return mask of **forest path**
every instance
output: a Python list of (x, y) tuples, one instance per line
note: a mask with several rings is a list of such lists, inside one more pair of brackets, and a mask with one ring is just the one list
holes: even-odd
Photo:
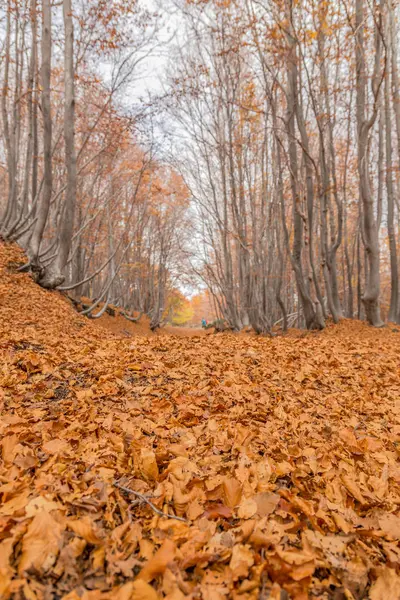
[[(105, 313), (98, 319), (93, 319), (93, 324), (98, 327), (110, 331), (116, 335), (125, 338), (141, 336), (149, 337), (153, 337), (165, 335), (169, 335), (181, 337), (196, 337), (206, 335), (206, 331), (201, 328), (195, 328), (168, 326), (162, 327), (153, 332), (150, 329), (150, 321), (146, 316), (142, 316), (139, 322), (135, 323), (128, 321), (121, 313), (114, 316)], [(213, 333), (208, 331), (207, 334)]]
[(344, 322), (323, 332), (271, 339), (227, 334), (196, 336), (158, 335), (122, 339), (77, 313), (64, 297), (36, 286), (29, 275), (15, 272), (15, 264), (24, 259), (15, 247), (1, 245), (0, 250), (0, 340), (1, 344), (0, 399), (0, 597), (5, 600), (17, 598), (81, 600), (182, 600), (186, 598), (207, 600), (277, 598), (338, 600), (346, 598), (384, 600), (399, 598), (400, 486), (400, 335), (397, 327), (375, 330), (359, 322)]

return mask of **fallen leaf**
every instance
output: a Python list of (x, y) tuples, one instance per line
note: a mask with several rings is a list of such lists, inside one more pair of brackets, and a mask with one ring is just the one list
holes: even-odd
[(158, 480), (159, 472), (155, 454), (153, 451), (143, 448), (140, 453), (139, 464), (139, 468), (141, 473), (146, 480), (150, 481), (154, 481)]
[(392, 514), (384, 514), (378, 517), (379, 526), (391, 539), (400, 540), (400, 517), (396, 515)]
[(226, 505), (231, 508), (235, 508), (240, 502), (242, 491), (242, 487), (238, 480), (234, 478), (230, 477), (231, 478), (225, 477), (223, 483), (224, 501)]
[(342, 475), (341, 479), (346, 489), (350, 494), (352, 496), (361, 504), (365, 504), (366, 502), (359, 488), (355, 482), (348, 476), (344, 475)]
[(131, 595), (130, 600), (158, 600), (158, 595), (154, 589), (149, 584), (144, 581), (140, 580), (136, 580), (132, 585), (132, 591)]
[(370, 600), (400, 600), (400, 577), (395, 570), (387, 567), (382, 567), (381, 571), (376, 581), (371, 586), (369, 593)]
[(220, 504), (210, 505), (204, 512), (203, 515), (206, 519), (218, 519), (220, 518), (229, 519), (232, 517), (233, 513), (232, 509), (224, 505)]
[(39, 512), (43, 511), (50, 512), (54, 510), (59, 510), (64, 507), (59, 503), (48, 499), (43, 496), (39, 496), (31, 499), (28, 503), (25, 508), (25, 513), (26, 517), (30, 518), (35, 516)]
[(46, 511), (41, 509), (34, 517), (28, 528), (27, 532), (22, 539), (22, 551), (18, 569), (20, 576), (32, 569), (43, 574), (47, 572), (54, 564), (61, 547), (61, 542), (63, 527)]
[(167, 565), (173, 561), (175, 557), (176, 547), (174, 543), (170, 540), (166, 539), (158, 550), (154, 555), (146, 564), (137, 576), (137, 580), (142, 580), (146, 582), (149, 582), (159, 575), (162, 575), (167, 567)]
[(234, 580), (237, 580), (248, 576), (249, 570), (254, 564), (254, 555), (249, 545), (236, 544), (232, 550), (232, 554), (231, 559), (229, 565), (233, 572)]
[(69, 445), (67, 441), (63, 439), (53, 439), (43, 444), (42, 448), (45, 453), (50, 454), (59, 454), (64, 452), (69, 449)]
[(257, 513), (258, 507), (256, 500), (253, 498), (243, 498), (237, 512), (240, 519), (249, 519), (253, 517)]
[(29, 490), (24, 490), (16, 496), (5, 502), (0, 507), (0, 515), (7, 516), (11, 516), (21, 512), (26, 507), (28, 500), (29, 494)]
[(67, 527), (73, 531), (77, 535), (83, 538), (87, 542), (91, 544), (96, 545), (101, 544), (103, 540), (94, 523), (89, 517), (84, 517), (81, 519), (73, 520), (69, 519), (67, 523)]
[(280, 496), (277, 494), (266, 492), (255, 495), (254, 499), (257, 505), (257, 514), (262, 517), (271, 515), (270, 514), (274, 511), (278, 504), (280, 500)]

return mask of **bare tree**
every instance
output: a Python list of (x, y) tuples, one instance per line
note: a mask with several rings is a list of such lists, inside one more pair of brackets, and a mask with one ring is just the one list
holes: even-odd
[(52, 13), (51, 0), (43, 0), (42, 5), (42, 30), (41, 53), (42, 57), (41, 72), (41, 76), (42, 94), (41, 103), (43, 123), (43, 152), (44, 160), (43, 191), (40, 203), (36, 213), (36, 224), (33, 230), (28, 249), (28, 253), (31, 263), (33, 269), (38, 272), (39, 279), (43, 277), (43, 268), (40, 264), (39, 255), (40, 247), (49, 212), (53, 188), (52, 155), (52, 125), (51, 102), (51, 70), (52, 48)]
[(60, 219), (59, 230), (59, 238), (57, 258), (46, 271), (45, 275), (41, 277), (41, 283), (44, 287), (53, 288), (59, 286), (65, 279), (64, 272), (71, 247), (74, 225), (74, 220), (76, 201), (77, 174), (75, 144), (75, 118), (74, 63), (74, 35), (71, 0), (63, 0), (63, 7), (64, 24), (65, 32), (64, 57), (64, 85), (65, 91), (64, 130), (66, 176), (66, 183), (65, 198)]
[(368, 271), (363, 299), (367, 319), (370, 324), (378, 327), (382, 325), (379, 303), (380, 287), (380, 274), (379, 243), (377, 223), (374, 211), (374, 204), (369, 171), (369, 135), (378, 115), (379, 98), (382, 81), (381, 54), (381, 37), (382, 15), (378, 6), (375, 16), (375, 58), (372, 79), (373, 108), (368, 116), (367, 111), (367, 91), (368, 75), (365, 54), (365, 21), (366, 17), (363, 0), (356, 0), (355, 38), (357, 115), (358, 155), (358, 169), (360, 180), (360, 201), (362, 209), (362, 222), (363, 240), (367, 257)]

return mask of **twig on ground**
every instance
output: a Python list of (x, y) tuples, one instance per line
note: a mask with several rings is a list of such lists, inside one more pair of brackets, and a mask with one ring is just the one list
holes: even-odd
[(171, 515), (162, 511), (155, 506), (146, 496), (136, 491), (122, 485), (117, 482), (114, 482), (113, 485), (117, 488), (124, 492), (135, 496), (143, 502), (150, 506), (153, 511), (159, 516), (174, 519), (183, 522), (187, 523), (187, 520), (185, 518), (174, 515)]

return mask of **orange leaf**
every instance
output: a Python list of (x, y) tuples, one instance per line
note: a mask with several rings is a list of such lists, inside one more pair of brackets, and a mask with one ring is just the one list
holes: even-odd
[(137, 580), (142, 580), (146, 582), (149, 582), (159, 575), (163, 574), (168, 564), (174, 560), (176, 549), (174, 542), (170, 540), (166, 539), (159, 549), (143, 568), (137, 577)]

